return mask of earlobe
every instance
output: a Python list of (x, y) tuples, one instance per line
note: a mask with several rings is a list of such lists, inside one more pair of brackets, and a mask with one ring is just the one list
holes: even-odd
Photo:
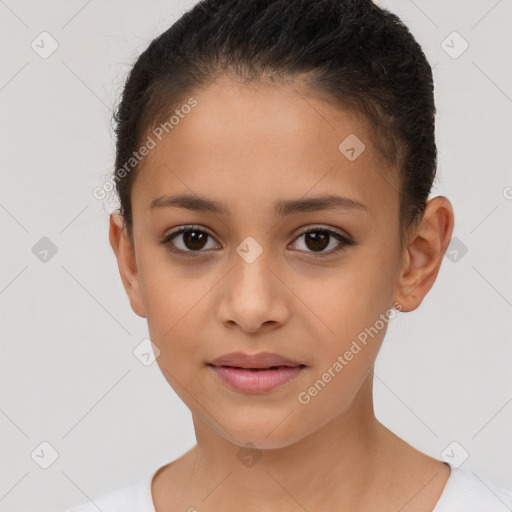
[(422, 220), (412, 235), (405, 250), (403, 261), (398, 280), (397, 290), (394, 300), (402, 306), (401, 311), (406, 312), (415, 310), (421, 303), (433, 285), (439, 272), (442, 261), (451, 239), (454, 223), (453, 209), (448, 199), (441, 195), (428, 201)]
[(138, 269), (133, 248), (130, 240), (127, 231), (122, 215), (117, 212), (110, 213), (109, 234), (109, 240), (116, 257), (121, 278), (124, 288), (127, 294), (133, 311), (139, 316), (145, 318), (146, 314), (143, 302)]

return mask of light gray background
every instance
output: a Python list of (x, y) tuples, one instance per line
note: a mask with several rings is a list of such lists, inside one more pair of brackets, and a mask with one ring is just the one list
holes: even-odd
[[(108, 214), (112, 204), (96, 200), (91, 193), (111, 170), (114, 158), (111, 113), (133, 59), (195, 1), (53, 1), (0, 0), (2, 60), (0, 78), (1, 173), (0, 214), (2, 243), (0, 277), (1, 336), (0, 415), (0, 511), (58, 510), (107, 493), (178, 457), (195, 443), (190, 413), (164, 379), (155, 363), (147, 368), (132, 353), (148, 334), (146, 321), (133, 314), (121, 284), (116, 263), (108, 241)], [(391, 324), (376, 365), (375, 398), (377, 417), (389, 428), (417, 448), (437, 458), (453, 440), (470, 453), (462, 468), (512, 490), (512, 320), (512, 236), (512, 144), (511, 0), (384, 0), (377, 2), (400, 16), (418, 39), (434, 69), (437, 107), (438, 179), (432, 196), (444, 194), (453, 202), (456, 218), (454, 234), (469, 250), (455, 262), (445, 259), (436, 283), (417, 312), (400, 314)], [(45, 30), (60, 44), (50, 58), (42, 59), (30, 45)], [(469, 48), (455, 60), (440, 45), (455, 30), (469, 43)], [(30, 456), (46, 440), (58, 453), (58, 459), (44, 470)], [(31, 250), (42, 237), (48, 237), (58, 248), (57, 254), (43, 264)]]

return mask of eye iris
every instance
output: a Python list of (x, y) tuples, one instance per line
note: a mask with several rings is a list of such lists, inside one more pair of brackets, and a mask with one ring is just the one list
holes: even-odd
[(188, 231), (183, 234), (184, 243), (185, 242), (186, 247), (192, 250), (198, 250), (203, 248), (205, 244), (208, 234), (196, 231)]
[[(329, 234), (317, 231), (315, 232), (306, 233), (306, 244), (309, 249), (316, 250), (322, 250), (328, 246)], [(311, 248), (311, 244), (308, 243), (308, 239), (313, 241), (313, 245)]]
[[(306, 244), (309, 249), (316, 252), (321, 252), (328, 246), (331, 235), (328, 231), (317, 230), (315, 231), (311, 231), (304, 233)], [(191, 251), (199, 252), (206, 244), (209, 234), (204, 232), (195, 230), (182, 231), (183, 240), (186, 247)]]

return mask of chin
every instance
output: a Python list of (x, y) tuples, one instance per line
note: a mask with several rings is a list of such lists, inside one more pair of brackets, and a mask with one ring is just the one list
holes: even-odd
[(224, 424), (232, 437), (226, 436), (226, 432), (221, 435), (227, 440), (241, 447), (263, 449), (280, 449), (294, 444), (307, 436), (307, 433), (297, 429), (299, 422), (287, 421), (294, 415), (290, 415), (290, 417), (284, 420), (282, 416), (278, 419), (255, 421), (245, 418), (238, 423), (232, 422)]

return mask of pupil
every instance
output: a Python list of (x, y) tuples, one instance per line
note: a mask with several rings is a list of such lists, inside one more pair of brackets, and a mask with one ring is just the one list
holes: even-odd
[[(309, 249), (320, 251), (326, 248), (328, 245), (329, 234), (320, 232), (312, 232), (306, 234), (306, 243)], [(201, 232), (189, 231), (184, 234), (185, 245), (192, 250), (199, 250), (204, 247), (206, 240), (206, 234)]]
[[(184, 234), (184, 238), (185, 244), (189, 249), (193, 249), (195, 250), (200, 249), (204, 247), (206, 238), (206, 234), (204, 233), (192, 231), (189, 231)], [(203, 239), (201, 244), (201, 238)]]
[[(329, 234), (317, 232), (312, 233), (308, 233), (306, 236), (306, 243), (309, 249), (316, 250), (314, 249), (321, 250), (328, 246), (328, 240)], [(311, 244), (308, 244), (308, 240), (313, 239), (313, 247), (311, 247)], [(320, 245), (314, 245), (319, 243), (320, 241)]]

